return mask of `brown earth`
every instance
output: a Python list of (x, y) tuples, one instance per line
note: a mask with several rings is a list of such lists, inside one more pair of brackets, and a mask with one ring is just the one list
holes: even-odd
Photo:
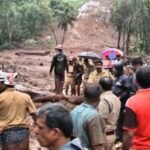
[[(7, 51), (0, 52), (0, 66), (3, 71), (12, 72), (18, 72), (17, 84), (24, 86), (31, 90), (41, 93), (45, 95), (50, 95), (52, 94), (51, 90), (54, 89), (54, 82), (53, 75), (49, 76), (49, 69), (51, 60), (54, 53), (53, 47), (52, 49), (46, 49), (39, 47), (41, 48), (37, 48), (37, 50), (25, 49), (14, 50), (10, 51), (6, 50)], [(116, 33), (112, 27), (102, 23), (101, 21), (98, 21), (96, 15), (90, 14), (86, 17), (83, 17), (78, 19), (75, 23), (74, 27), (69, 29), (64, 47), (64, 53), (68, 56), (77, 56), (80, 51), (85, 50), (91, 50), (96, 52), (99, 54), (104, 48), (109, 47), (115, 47), (116, 45)], [(32, 146), (31, 150), (36, 150), (38, 145), (38, 144), (34, 139), (32, 135), (31, 142)], [(72, 108), (74, 105), (67, 103), (63, 101), (68, 107)], [(32, 122), (29, 118), (29, 125)], [(102, 4), (105, 5), (105, 3)]]
[[(7, 51), (0, 52), (0, 63), (4, 69), (3, 70), (12, 72), (16, 71), (19, 74), (17, 83), (37, 91), (46, 92), (54, 88), (53, 76), (49, 77), (49, 69), (51, 60), (54, 53), (54, 49), (42, 49), (41, 47), (36, 50), (26, 49), (22, 49), (10, 51), (11, 50)], [(70, 28), (67, 34), (66, 41), (64, 45), (64, 53), (68, 56), (77, 56), (81, 51), (85, 50), (89, 50), (97, 52), (100, 56), (100, 53), (104, 48), (109, 47), (115, 47), (116, 45), (116, 33), (112, 27), (102, 23), (103, 22), (97, 21), (97, 16), (89, 13), (89, 15), (88, 16), (79, 18), (75, 23), (73, 28)]]

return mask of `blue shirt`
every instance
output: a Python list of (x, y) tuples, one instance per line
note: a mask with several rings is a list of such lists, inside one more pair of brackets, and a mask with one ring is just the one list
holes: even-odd
[(98, 115), (99, 116), (98, 112), (97, 112), (96, 108), (91, 105), (86, 103), (82, 103), (82, 104), (73, 109), (71, 113), (73, 121), (73, 125), (74, 127), (73, 132), (74, 136), (79, 137), (81, 141), (83, 147), (91, 148), (89, 147), (91, 147), (87, 131), (87, 125), (89, 121), (89, 120)]

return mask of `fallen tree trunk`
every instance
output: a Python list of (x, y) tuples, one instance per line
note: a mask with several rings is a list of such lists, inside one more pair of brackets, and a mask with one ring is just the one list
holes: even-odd
[(16, 52), (15, 54), (19, 56), (22, 55), (32, 55), (45, 56), (51, 53), (49, 52), (51, 51), (46, 51), (42, 52)]

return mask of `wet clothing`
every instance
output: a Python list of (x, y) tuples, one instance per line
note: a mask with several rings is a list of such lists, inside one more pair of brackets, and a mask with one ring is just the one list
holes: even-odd
[(55, 83), (55, 92), (58, 94), (62, 93), (63, 89), (64, 82), (65, 78), (65, 70), (66, 70), (68, 74), (68, 65), (66, 56), (61, 52), (58, 52), (55, 56), (54, 54), (52, 61), (50, 69), (50, 72), (51, 74), (54, 68)]
[(101, 117), (95, 108), (91, 105), (84, 102), (85, 103), (83, 103), (72, 110), (71, 114), (73, 119), (73, 126), (74, 124), (73, 134), (75, 137), (79, 137), (81, 141), (82, 146), (90, 149), (92, 146), (96, 146), (102, 144), (103, 144), (106, 142), (105, 131), (104, 123)]
[(146, 89), (142, 89), (138, 91), (137, 92), (136, 94), (129, 99), (128, 100), (126, 104), (125, 115), (124, 124), (123, 126), (124, 130), (135, 131), (135, 133), (133, 137), (132, 148), (136, 150), (146, 150), (150, 149), (150, 112), (149, 114), (150, 106), (150, 88)]
[(83, 65), (82, 65), (78, 63), (74, 65), (73, 68), (73, 72), (75, 85), (80, 85), (82, 82), (83, 69)]
[(99, 72), (97, 72), (97, 70), (94, 71), (90, 73), (88, 81), (88, 83), (94, 83), (99, 84), (99, 81), (101, 78), (106, 76), (107, 77), (111, 77), (109, 78), (114, 79), (113, 75), (111, 74), (112, 73), (107, 70), (103, 69), (102, 70), (99, 74)]
[(77, 138), (76, 138), (71, 141), (63, 145), (59, 150), (83, 150), (82, 146), (81, 145), (80, 140)]
[(36, 109), (31, 99), (27, 94), (23, 93), (22, 93), (18, 91), (13, 88), (7, 88), (5, 91), (0, 94), (0, 132), (1, 134), (4, 130), (15, 127), (27, 127), (27, 124), (26, 119), (29, 112), (31, 114), (36, 112)]
[(66, 56), (62, 53), (57, 53), (59, 54), (54, 55), (54, 57), (53, 57), (50, 69), (50, 72), (51, 74), (54, 68), (54, 71), (55, 75), (64, 75), (65, 73), (65, 69), (68, 73), (68, 67), (67, 60)]

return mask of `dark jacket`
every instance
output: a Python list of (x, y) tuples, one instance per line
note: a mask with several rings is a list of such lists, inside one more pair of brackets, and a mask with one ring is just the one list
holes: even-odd
[(66, 56), (62, 53), (57, 53), (59, 54), (54, 55), (52, 61), (50, 69), (50, 72), (51, 74), (54, 68), (54, 73), (57, 75), (64, 75), (66, 69), (67, 73), (68, 71), (68, 65)]

